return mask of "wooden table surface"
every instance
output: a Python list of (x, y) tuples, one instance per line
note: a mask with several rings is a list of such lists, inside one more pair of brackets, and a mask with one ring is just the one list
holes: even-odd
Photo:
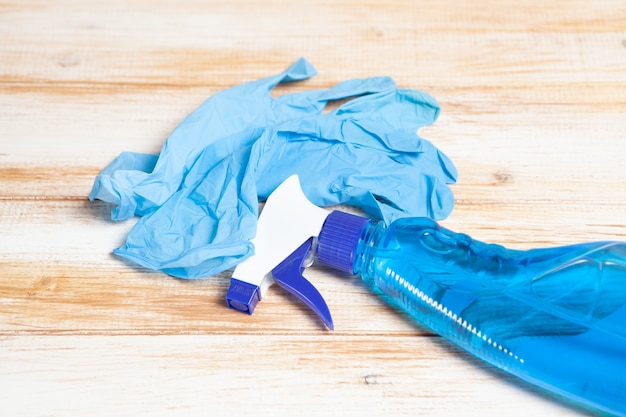
[(86, 200), (95, 175), (121, 151), (158, 152), (169, 132), (208, 96), (227, 87), (277, 73), (303, 55), (315, 65), (320, 75), (297, 86), (303, 89), (327, 87), (348, 78), (389, 75), (401, 86), (426, 91), (441, 101), (440, 120), (419, 132), (448, 154), (459, 169), (455, 210), (442, 224), (480, 239), (522, 248), (604, 239), (626, 240), (626, 7), (623, 0), (577, 1), (353, 1), (302, 2), (281, 0), (247, 1), (151, 0), (129, 1), (11, 0), (0, 3), (0, 414), (4, 416), (168, 416), (172, 415), (331, 416), (560, 416), (591, 415), (491, 369), (411, 323), (356, 284), (342, 283), (324, 272), (310, 271), (308, 275), (325, 296), (334, 315), (336, 331), (324, 331), (312, 314), (274, 287), (252, 317), (229, 310), (223, 305), (229, 274), (188, 282), (127, 264), (110, 254), (124, 239), (135, 220), (116, 223), (109, 220), (110, 206)]

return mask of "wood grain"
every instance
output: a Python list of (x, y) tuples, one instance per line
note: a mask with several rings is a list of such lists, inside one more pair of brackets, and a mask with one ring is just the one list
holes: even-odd
[[(250, 414), (262, 416), (287, 415), (320, 416), (327, 412), (349, 415), (423, 414), (436, 416), (445, 414), (477, 416), (511, 409), (511, 403), (525, 403), (523, 412), (560, 416), (570, 416), (575, 412), (566, 405), (551, 401), (533, 388), (520, 385), (508, 377), (466, 361), (459, 352), (451, 350), (431, 338), (407, 337), (370, 337), (316, 336), (205, 335), (156, 337), (144, 336), (75, 336), (53, 337), (48, 336), (11, 338), (0, 341), (3, 373), (12, 380), (0, 393), (3, 406), (18, 410), (27, 415), (74, 415), (89, 410), (94, 416), (107, 416), (113, 414), (167, 415)], [(37, 358), (38, 368), (32, 366), (32, 358)]]
[(419, 131), (451, 157), (459, 170), (454, 213), (442, 223), (479, 239), (521, 248), (607, 239), (626, 240), (626, 4), (622, 1), (407, 1), (232, 1), (155, 0), (120, 1), (31, 0), (0, 2), (0, 387), (1, 414), (26, 416), (254, 414), (258, 415), (461, 416), (519, 415), (550, 416), (591, 415), (487, 367), (452, 347), (376, 299), (356, 280), (341, 280), (321, 268), (306, 272), (328, 301), (338, 330), (326, 332), (312, 314), (277, 287), (272, 289), (252, 317), (227, 310), (223, 301), (230, 273), (197, 281), (180, 280), (130, 265), (110, 254), (122, 242), (135, 221), (111, 222), (108, 205), (86, 200), (95, 174), (122, 151), (157, 153), (173, 128), (208, 96), (226, 87), (279, 72), (300, 56), (308, 57), (320, 74), (307, 81), (279, 87), (272, 94), (327, 87), (349, 78), (389, 74), (401, 87), (421, 89), (435, 96), (442, 106), (439, 121)]

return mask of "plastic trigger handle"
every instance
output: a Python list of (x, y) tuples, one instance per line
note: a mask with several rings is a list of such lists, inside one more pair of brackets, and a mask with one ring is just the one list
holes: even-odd
[(333, 330), (334, 326), (328, 306), (320, 293), (303, 275), (304, 269), (312, 264), (314, 257), (312, 249), (314, 238), (310, 238), (277, 266), (272, 271), (273, 279), (279, 286), (295, 296), (302, 301), (316, 313), (328, 329)]

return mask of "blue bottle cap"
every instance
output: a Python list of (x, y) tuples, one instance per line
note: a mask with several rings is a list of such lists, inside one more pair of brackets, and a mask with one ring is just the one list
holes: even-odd
[(337, 270), (353, 274), (354, 255), (359, 241), (363, 231), (366, 225), (372, 221), (363, 217), (340, 211), (333, 211), (327, 218), (318, 236), (317, 251), (317, 257), (320, 262)]

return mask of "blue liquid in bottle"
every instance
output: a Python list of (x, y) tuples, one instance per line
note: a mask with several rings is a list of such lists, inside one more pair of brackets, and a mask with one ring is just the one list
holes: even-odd
[(375, 291), (384, 293), (387, 300), (409, 313), (413, 318), (462, 349), (503, 370), (550, 391), (611, 414), (626, 416), (626, 242), (597, 242), (552, 248), (523, 251), (477, 241), (464, 234), (455, 233), (426, 218), (410, 218), (397, 220), (388, 227), (342, 212), (332, 212), (320, 234), (317, 251), (319, 260), (335, 268), (361, 276)]

